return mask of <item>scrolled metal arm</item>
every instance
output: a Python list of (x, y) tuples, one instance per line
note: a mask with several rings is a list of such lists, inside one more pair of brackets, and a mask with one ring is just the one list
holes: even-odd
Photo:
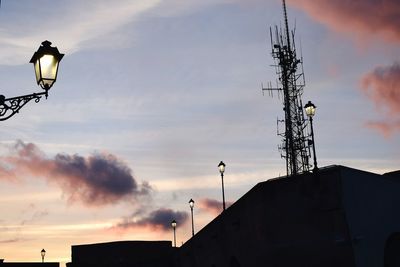
[(0, 95), (0, 121), (3, 121), (8, 119), (17, 113), (18, 113), (21, 108), (29, 102), (34, 99), (37, 104), (41, 99), (44, 95), (47, 99), (48, 93), (46, 90), (45, 92), (35, 93), (27, 95), (19, 96), (15, 97), (7, 98), (6, 99), (4, 95)]

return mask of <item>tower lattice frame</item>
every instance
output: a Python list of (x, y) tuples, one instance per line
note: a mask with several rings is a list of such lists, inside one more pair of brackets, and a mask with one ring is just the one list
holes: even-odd
[[(261, 88), (272, 96), (274, 92), (278, 92), (278, 96), (282, 96), (283, 108), (285, 116), (284, 120), (277, 120), (278, 135), (282, 137), (282, 144), (278, 146), (282, 156), (286, 161), (287, 176), (294, 175), (310, 170), (311, 166), (309, 160), (311, 156), (309, 135), (307, 126), (307, 122), (304, 117), (302, 98), (301, 99), (305, 85), (305, 81), (302, 57), (298, 58), (294, 39), (295, 31), (290, 31), (288, 24), (288, 19), (285, 0), (283, 0), (284, 29), (275, 26), (273, 31), (270, 27), (270, 34), (272, 51), (271, 54), (275, 62), (274, 67), (278, 76), (277, 85), (275, 89), (270, 82), (268, 88)], [(284, 122), (284, 131), (279, 130), (279, 124)]]

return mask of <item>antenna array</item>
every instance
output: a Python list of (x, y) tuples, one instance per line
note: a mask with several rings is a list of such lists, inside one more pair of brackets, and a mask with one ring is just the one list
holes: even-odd
[[(305, 171), (309, 171), (311, 167), (309, 161), (311, 156), (309, 135), (307, 131), (307, 124), (304, 118), (303, 106), (301, 98), (305, 86), (305, 82), (303, 66), (303, 59), (297, 57), (294, 37), (296, 32), (289, 30), (287, 13), (285, 0), (283, 0), (284, 29), (275, 26), (273, 31), (270, 27), (270, 34), (272, 51), (271, 53), (275, 62), (274, 67), (278, 76), (277, 87), (273, 88), (270, 82), (266, 88), (262, 88), (263, 92), (266, 91), (273, 97), (273, 92), (277, 92), (283, 103), (285, 116), (284, 120), (277, 120), (278, 136), (282, 136), (282, 144), (278, 146), (281, 153), (281, 157), (286, 160), (287, 175), (295, 175)], [(284, 131), (279, 130), (279, 125), (284, 122)]]

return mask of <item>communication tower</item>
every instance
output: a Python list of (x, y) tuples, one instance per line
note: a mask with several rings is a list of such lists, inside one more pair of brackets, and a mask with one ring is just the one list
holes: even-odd
[[(307, 131), (307, 123), (304, 117), (303, 108), (301, 97), (305, 86), (305, 82), (302, 57), (298, 58), (297, 56), (294, 35), (295, 37), (295, 30), (290, 30), (288, 24), (288, 19), (285, 0), (282, 1), (284, 20), (284, 29), (275, 26), (273, 31), (270, 27), (270, 33), (272, 52), (272, 56), (275, 62), (274, 66), (278, 77), (277, 86), (273, 88), (271, 81), (266, 88), (262, 88), (263, 92), (267, 91), (271, 97), (276, 91), (284, 104), (283, 108), (285, 116), (283, 120), (277, 120), (277, 135), (282, 137), (282, 144), (278, 146), (281, 153), (281, 157), (286, 160), (287, 175), (294, 175), (311, 170), (309, 160), (311, 156), (310, 147), (309, 135)], [(279, 129), (280, 123), (284, 123), (284, 131)]]

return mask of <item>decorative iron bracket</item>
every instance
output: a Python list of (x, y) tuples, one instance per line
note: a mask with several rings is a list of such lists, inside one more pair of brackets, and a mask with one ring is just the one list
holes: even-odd
[(8, 119), (17, 113), (18, 113), (21, 108), (29, 102), (34, 99), (37, 104), (40, 101), (43, 96), (48, 97), (48, 94), (47, 89), (45, 92), (29, 94), (30, 95), (16, 96), (18, 97), (5, 98), (5, 96), (4, 95), (0, 95), (0, 121), (3, 121)]

